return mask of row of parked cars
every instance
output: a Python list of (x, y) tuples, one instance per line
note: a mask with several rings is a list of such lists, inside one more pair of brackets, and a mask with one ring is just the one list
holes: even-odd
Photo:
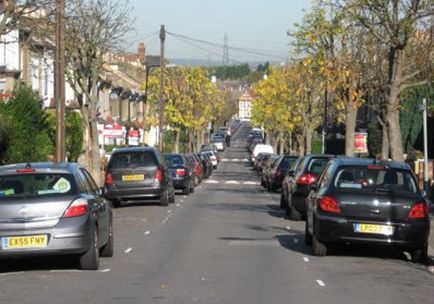
[(388, 246), (410, 253), (413, 262), (427, 263), (428, 242), (430, 229), (429, 210), (429, 203), (424, 192), (419, 189), (415, 176), (409, 166), (403, 163), (370, 159), (343, 157), (323, 154), (298, 157), (291, 155), (276, 155), (271, 152), (262, 152), (252, 157), (254, 170), (261, 175), (261, 184), (270, 191), (280, 191), (280, 207), (284, 209), (291, 220), (305, 220), (305, 243), (311, 247), (314, 255), (323, 256), (338, 248), (340, 244), (363, 244), (371, 246)]
[(120, 148), (113, 152), (107, 167), (104, 187), (98, 187), (88, 170), (76, 163), (31, 163), (0, 166), (0, 257), (18, 257), (52, 255), (67, 255), (75, 259), (79, 268), (86, 270), (95, 270), (99, 268), (100, 257), (112, 257), (114, 252), (113, 223), (113, 206), (155, 200), (160, 204), (165, 206), (175, 201), (175, 190), (181, 190), (184, 195), (191, 194), (202, 179), (209, 177), (218, 164), (219, 159), (214, 147), (205, 148), (200, 153), (184, 154), (162, 154), (157, 149), (149, 147)]

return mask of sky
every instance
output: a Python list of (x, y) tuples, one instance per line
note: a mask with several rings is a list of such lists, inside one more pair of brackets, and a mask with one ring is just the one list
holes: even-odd
[[(227, 36), (229, 57), (232, 63), (239, 63), (249, 61), (286, 61), (289, 51), (287, 31), (293, 29), (293, 24), (300, 21), (304, 13), (303, 10), (309, 10), (311, 0), (129, 0), (129, 4), (133, 7), (132, 14), (136, 18), (133, 31), (128, 35), (125, 50), (136, 51), (139, 42), (145, 42), (147, 55), (159, 54), (159, 42), (158, 33), (163, 23), (168, 33), (166, 39), (166, 53), (168, 58), (200, 59), (210, 61), (222, 61), (225, 33)], [(231, 48), (238, 48), (243, 51), (237, 50)], [(178, 36), (182, 35), (188, 38)]]

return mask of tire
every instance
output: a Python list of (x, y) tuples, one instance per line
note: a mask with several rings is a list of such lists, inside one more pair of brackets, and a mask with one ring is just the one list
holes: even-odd
[(95, 226), (92, 233), (92, 238), (90, 247), (87, 252), (86, 252), (80, 256), (78, 261), (80, 269), (85, 270), (97, 270), (99, 266), (100, 254), (99, 256), (98, 236), (97, 229)]
[(283, 193), (281, 193), (280, 198), (280, 208), (284, 208), (284, 200)]
[(306, 220), (305, 225), (305, 235), (304, 237), (305, 245), (310, 246), (312, 246), (312, 240), (313, 242), (312, 235), (309, 234), (308, 227), (308, 223)]
[(190, 189), (190, 193), (194, 193), (195, 189), (194, 183), (192, 183)]
[(323, 243), (319, 242), (314, 232), (312, 239), (312, 249), (313, 255), (318, 256), (326, 256), (327, 254), (327, 246)]
[(169, 203), (175, 203), (175, 194), (174, 189), (170, 192), (169, 197)]
[(287, 211), (289, 208), (289, 214), (288, 214), (291, 220), (296, 221), (300, 221), (302, 218), (302, 216), (300, 212), (293, 206), (292, 197), (291, 195), (289, 198), (288, 196), (288, 204)]
[(182, 193), (184, 195), (189, 195), (191, 192), (191, 187), (189, 184), (187, 187), (183, 188)]
[(169, 202), (169, 194), (167, 189), (161, 196), (160, 199), (160, 205), (163, 206), (168, 206)]
[(112, 204), (114, 208), (118, 208), (122, 207), (122, 204), (120, 200), (114, 200), (113, 199)]
[(109, 231), (108, 240), (106, 244), (100, 249), (100, 256), (103, 257), (112, 257), (114, 253), (114, 243), (113, 228), (112, 219), (110, 219), (109, 227)]
[(411, 259), (413, 263), (420, 263), (418, 264), (426, 265), (428, 261), (428, 247), (426, 246), (421, 248), (412, 250), (411, 255)]

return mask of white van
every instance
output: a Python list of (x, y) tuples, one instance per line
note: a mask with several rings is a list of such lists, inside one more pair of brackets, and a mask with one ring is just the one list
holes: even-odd
[(254, 148), (251, 157), (252, 162), (254, 162), (256, 158), (259, 153), (268, 153), (273, 154), (274, 152), (273, 148), (271, 145), (265, 144), (257, 144)]

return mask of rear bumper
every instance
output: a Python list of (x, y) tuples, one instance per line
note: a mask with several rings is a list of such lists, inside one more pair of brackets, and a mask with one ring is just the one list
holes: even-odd
[(166, 191), (166, 187), (159, 185), (159, 186), (135, 188), (123, 188), (107, 187), (105, 191), (105, 197), (110, 200), (117, 200), (124, 201), (133, 200), (148, 199), (152, 199), (159, 198)]
[(188, 178), (179, 179), (173, 178), (173, 185), (175, 189), (183, 189), (189, 187), (190, 181), (190, 179)]
[[(14, 230), (0, 231), (0, 238), (1, 242), (0, 247), (0, 256), (15, 256), (38, 255), (45, 255), (76, 254), (80, 254), (88, 251), (91, 245), (93, 224), (89, 216), (82, 218), (61, 219), (56, 226), (48, 229), (36, 229)], [(4, 249), (3, 243), (6, 237), (19, 236), (33, 236), (35, 235), (46, 235), (48, 240), (47, 247), (41, 248)]]
[(430, 226), (429, 221), (410, 221), (388, 224), (394, 227), (392, 235), (385, 235), (369, 233), (354, 232), (354, 223), (362, 223), (384, 225), (386, 224), (382, 222), (354, 221), (339, 217), (324, 215), (316, 215), (315, 220), (315, 233), (319, 241), (327, 243), (353, 243), (368, 244), (385, 245), (406, 248), (420, 248), (428, 244)]

